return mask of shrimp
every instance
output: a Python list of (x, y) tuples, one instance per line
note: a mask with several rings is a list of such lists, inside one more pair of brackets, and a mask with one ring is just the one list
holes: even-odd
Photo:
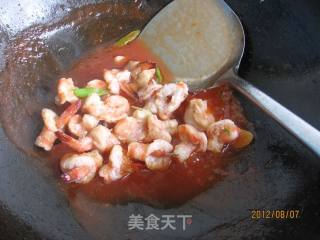
[(90, 182), (94, 177), (98, 168), (102, 165), (103, 159), (97, 150), (92, 151), (87, 153), (79, 154), (67, 154), (63, 156), (60, 162), (60, 168), (63, 173), (61, 177), (65, 182), (70, 183), (72, 182), (84, 184)]
[(132, 117), (145, 121), (146, 121), (148, 117), (152, 115), (152, 112), (146, 109), (142, 108), (134, 107), (134, 106), (131, 108), (137, 109), (132, 113)]
[(217, 152), (221, 152), (224, 145), (225, 144), (230, 143), (239, 137), (240, 130), (231, 119), (224, 119), (211, 124), (207, 129), (207, 134), (209, 139), (208, 144), (208, 148), (210, 151)]
[(148, 85), (141, 89), (137, 92), (139, 99), (139, 100), (144, 101), (149, 99), (153, 96), (155, 92), (162, 88), (162, 85), (157, 83), (153, 80)]
[(155, 68), (150, 68), (152, 69), (147, 69), (140, 72), (134, 80), (134, 82), (138, 89), (141, 89), (147, 87), (151, 80), (154, 78), (155, 72), (156, 71)]
[(60, 141), (68, 146), (74, 150), (80, 153), (84, 152), (89, 151), (93, 148), (93, 142), (92, 138), (88, 137), (84, 137), (82, 138), (76, 139), (68, 135), (61, 131), (57, 131), (56, 134)]
[(99, 121), (97, 118), (89, 114), (84, 114), (82, 118), (82, 122), (81, 123), (84, 128), (88, 131), (92, 130), (92, 129), (98, 125)]
[(166, 84), (157, 92), (155, 100), (155, 104), (157, 107), (157, 111), (159, 115), (160, 118), (164, 120), (169, 119), (173, 112), (179, 108), (181, 104), (186, 98), (188, 95), (188, 87), (185, 83), (181, 82), (179, 83), (174, 83)]
[(134, 82), (136, 80), (143, 71), (151, 69), (155, 69), (156, 65), (157, 64), (153, 63), (145, 61), (146, 62), (138, 62), (135, 66), (133, 63), (133, 66), (130, 71), (131, 71), (131, 76)]
[(115, 126), (114, 129), (114, 133), (118, 138), (121, 142), (127, 143), (139, 141), (143, 140), (146, 136), (146, 128), (145, 123), (143, 120), (137, 119), (133, 117), (126, 117), (118, 122)]
[(109, 156), (109, 163), (102, 166), (99, 171), (99, 176), (103, 178), (106, 183), (109, 183), (116, 180), (120, 179), (129, 174), (132, 172), (132, 167), (130, 162), (123, 153), (123, 148), (119, 145), (115, 145), (112, 149)]
[(119, 144), (120, 144), (119, 140), (115, 137), (107, 127), (100, 125), (96, 126), (98, 127), (93, 128), (90, 132), (88, 136), (92, 138), (93, 142), (93, 145), (101, 152), (109, 151), (114, 145)]
[(156, 115), (152, 115), (147, 118), (148, 135), (146, 140), (150, 141), (160, 139), (164, 140), (170, 143), (172, 139), (171, 134), (174, 134), (177, 130), (178, 124), (177, 120), (170, 120), (162, 121), (158, 119)]
[(122, 63), (126, 62), (127, 58), (124, 56), (119, 55), (114, 57), (114, 62), (118, 64), (122, 64)]
[(128, 100), (125, 98), (121, 96), (117, 95), (113, 95), (104, 99), (104, 109), (101, 115), (100, 114), (100, 118), (108, 123), (114, 123), (126, 117), (127, 117), (128, 114), (130, 110), (130, 106)]
[(114, 94), (118, 95), (120, 92), (120, 83), (123, 82), (129, 82), (131, 73), (127, 70), (121, 71), (117, 69), (114, 69), (110, 70), (104, 70), (104, 78), (108, 86), (109, 91), (113, 94)]
[(104, 104), (99, 95), (95, 93), (94, 93), (87, 97), (83, 105), (82, 110), (84, 112), (88, 113), (93, 116), (99, 119), (100, 115), (103, 113), (104, 109)]
[(202, 131), (205, 131), (209, 125), (215, 121), (215, 119), (213, 115), (209, 113), (208, 112), (207, 101), (200, 99), (192, 99), (189, 103), (187, 107), (184, 115), (184, 119), (185, 123), (186, 123), (193, 126)]
[(170, 166), (171, 162), (171, 158), (167, 155), (173, 150), (173, 146), (168, 142), (164, 140), (158, 139), (148, 145), (146, 154), (145, 163), (148, 169), (153, 170), (164, 170), (166, 169)]
[(56, 125), (56, 122), (58, 118), (57, 114), (53, 111), (49, 109), (45, 108), (43, 108), (41, 113), (44, 123), (44, 124), (46, 127), (48, 129), (54, 132), (56, 132), (58, 129)]
[(54, 132), (50, 130), (45, 126), (42, 130), (41, 132), (36, 139), (35, 144), (37, 146), (42, 148), (46, 151), (50, 151), (52, 148), (57, 138), (55, 132)]
[(207, 138), (205, 134), (205, 133), (198, 131), (197, 129), (190, 125), (186, 124), (183, 124), (178, 126), (178, 131), (179, 137), (181, 141), (186, 143), (190, 143), (197, 146), (198, 151), (203, 152), (205, 152), (207, 148)]
[(128, 149), (127, 156), (130, 158), (141, 161), (145, 161), (146, 156), (147, 152), (148, 145), (146, 144), (141, 143), (137, 142), (133, 142), (128, 145)]
[(173, 153), (176, 158), (181, 162), (183, 162), (187, 160), (196, 149), (196, 147), (195, 145), (191, 143), (182, 142), (176, 145)]
[(132, 71), (138, 66), (140, 62), (138, 61), (129, 61), (127, 65), (125, 67), (126, 70)]
[(61, 105), (67, 102), (73, 103), (74, 102), (78, 100), (79, 99), (75, 96), (73, 91), (75, 88), (72, 78), (60, 78), (58, 82), (58, 94), (55, 99), (56, 100), (56, 104)]
[(82, 123), (82, 119), (80, 115), (76, 114), (77, 115), (72, 116), (69, 121), (68, 124), (68, 128), (71, 133), (78, 137), (84, 137), (88, 132), (85, 128)]
[(102, 80), (95, 79), (93, 80), (92, 80), (87, 83), (87, 87), (90, 87), (102, 89), (106, 89), (107, 87), (107, 86), (106, 82)]
[(56, 121), (56, 125), (58, 129), (61, 129), (68, 123), (72, 116), (74, 116), (78, 111), (81, 107), (81, 100), (77, 100), (77, 101), (73, 103), (68, 107), (66, 109), (60, 116)]

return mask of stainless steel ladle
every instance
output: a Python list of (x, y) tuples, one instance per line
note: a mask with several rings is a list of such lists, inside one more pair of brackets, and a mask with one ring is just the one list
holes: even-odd
[(175, 0), (158, 13), (146, 26), (139, 37), (148, 47), (166, 63), (168, 68), (174, 76), (175, 81), (183, 81), (187, 83), (191, 90), (199, 90), (208, 88), (218, 84), (227, 83), (247, 97), (270, 116), (285, 128), (298, 139), (311, 149), (316, 155), (320, 157), (320, 132), (306, 122), (264, 93), (237, 75), (238, 70), (243, 54), (245, 46), (245, 37), (243, 27), (238, 17), (228, 5), (222, 0)]

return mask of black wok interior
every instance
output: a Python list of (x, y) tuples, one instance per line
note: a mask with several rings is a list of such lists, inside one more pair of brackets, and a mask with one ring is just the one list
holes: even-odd
[[(224, 179), (205, 192), (179, 207), (168, 209), (159, 209), (139, 203), (111, 206), (92, 203), (85, 208), (94, 214), (82, 218), (74, 208), (81, 206), (71, 206), (57, 183), (56, 178), (45, 160), (45, 153), (33, 147), (34, 138), (41, 128), (40, 111), (44, 106), (54, 108), (53, 100), (55, 93), (56, 79), (78, 59), (98, 46), (109, 43), (133, 29), (145, 25), (152, 16), (170, 1), (166, 0), (106, 1), (83, 0), (77, 1), (45, 0), (22, 0), (8, 1), (0, 0), (0, 193), (0, 239), (168, 239), (320, 239), (320, 204), (320, 160), (247, 100), (239, 96), (249, 119), (254, 125), (256, 137), (254, 144), (240, 154), (239, 159), (228, 166)], [(320, 130), (320, 3), (315, 0), (242, 0), (226, 0), (239, 16), (245, 28), (247, 45), (243, 61), (240, 68), (240, 75), (250, 81)], [(136, 214), (146, 216), (152, 213), (158, 216), (164, 214), (192, 214), (194, 223), (185, 231), (129, 231), (127, 224), (129, 215)], [(292, 220), (251, 220), (252, 209), (276, 210), (281, 209), (297, 209), (301, 211), (301, 218)]]

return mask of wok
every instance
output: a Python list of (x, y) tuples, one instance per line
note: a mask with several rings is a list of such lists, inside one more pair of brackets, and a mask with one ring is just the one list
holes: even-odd
[[(33, 147), (33, 142), (41, 127), (39, 111), (44, 106), (53, 107), (54, 90), (57, 77), (91, 49), (114, 40), (130, 30), (142, 26), (169, 1), (138, 0), (134, 1), (105, 1), (83, 0), (79, 1), (41, 0), (32, 1), (24, 0), (6, 1), (0, 0), (0, 113), (1, 119), (0, 140), (0, 235), (2, 239), (185, 239), (320, 239), (319, 207), (320, 197), (320, 181), (319, 160), (303, 146), (259, 110), (239, 96), (247, 114), (255, 129), (256, 137), (255, 142), (238, 156), (236, 161), (228, 165), (225, 176), (211, 188), (180, 206), (163, 209), (156, 208), (140, 203), (131, 203), (109, 206), (98, 204), (90, 204), (85, 217), (80, 217), (74, 206), (70, 207), (67, 197), (62, 191), (44, 153)], [(240, 17), (245, 28), (247, 45), (239, 75), (249, 80), (317, 128), (320, 128), (319, 108), (320, 102), (320, 2), (313, 0), (274, 0), (262, 1), (244, 0), (226, 0)], [(164, 214), (192, 214), (192, 223), (186, 230), (138, 231), (128, 230), (128, 217), (132, 214), (150, 215), (160, 216)], [(299, 219), (283, 220), (269, 219), (251, 220), (251, 212), (255, 209), (267, 210), (298, 209), (301, 214)]]

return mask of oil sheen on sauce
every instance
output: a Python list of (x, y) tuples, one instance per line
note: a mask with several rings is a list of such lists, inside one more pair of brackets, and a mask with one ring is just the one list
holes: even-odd
[[(79, 198), (85, 197), (86, 201), (107, 204), (121, 204), (131, 202), (142, 202), (157, 207), (173, 207), (184, 203), (195, 196), (209, 188), (215, 182), (221, 179), (221, 173), (224, 166), (233, 159), (234, 152), (228, 145), (221, 154), (214, 154), (209, 152), (193, 154), (184, 165), (173, 161), (169, 169), (162, 171), (151, 171), (147, 169), (141, 164), (137, 163), (137, 167), (139, 170), (119, 180), (106, 185), (101, 177), (96, 176), (94, 180), (87, 184), (70, 184), (68, 185), (61, 183), (62, 187), (66, 191), (71, 202), (79, 202)], [(101, 79), (103, 74), (103, 69), (107, 69), (123, 67), (114, 63), (114, 57), (121, 54), (131, 60), (147, 61), (156, 62), (161, 69), (166, 82), (173, 80), (164, 64), (146, 48), (142, 42), (134, 41), (135, 42), (121, 48), (113, 48), (107, 47), (98, 49), (75, 64), (71, 70), (63, 75), (65, 77), (72, 77), (78, 87), (85, 86), (86, 82), (95, 79)], [(247, 123), (242, 113), (241, 107), (236, 99), (232, 97), (230, 90), (226, 87), (220, 87), (201, 92), (191, 94), (181, 107), (176, 111), (175, 116), (181, 124), (184, 110), (189, 100), (195, 97), (208, 100), (208, 105), (210, 110), (214, 115), (217, 120), (224, 118), (232, 118), (240, 127), (245, 128)], [(59, 160), (64, 153), (70, 151), (66, 146), (59, 144), (53, 150), (51, 154), (52, 161), (55, 171), (59, 176), (59, 169), (58, 164)], [(178, 140), (175, 135), (173, 143)]]

